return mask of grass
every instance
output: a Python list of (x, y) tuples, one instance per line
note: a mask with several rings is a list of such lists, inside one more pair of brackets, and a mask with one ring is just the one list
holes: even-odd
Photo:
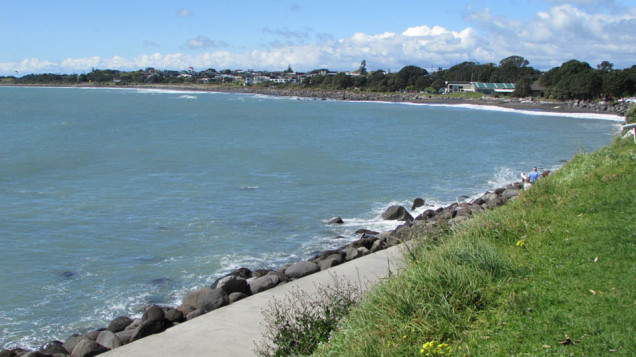
[(428, 355), (488, 356), (509, 355), (603, 355), (630, 356), (636, 354), (636, 283), (635, 219), (636, 215), (636, 147), (631, 140), (617, 140), (609, 146), (591, 154), (580, 154), (564, 167), (545, 178), (514, 201), (496, 210), (486, 212), (438, 239), (420, 239), (413, 252), (414, 256), (406, 269), (397, 276), (378, 287), (347, 318), (328, 343), (320, 345), (314, 356), (401, 356)]

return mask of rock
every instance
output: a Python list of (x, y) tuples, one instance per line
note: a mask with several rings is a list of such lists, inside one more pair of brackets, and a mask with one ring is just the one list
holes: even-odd
[(270, 276), (265, 276), (257, 278), (249, 283), (250, 290), (251, 294), (256, 294), (263, 291), (270, 289), (278, 284), (279, 280), (276, 276), (268, 275)]
[(328, 221), (327, 224), (343, 224), (344, 222), (341, 217), (334, 217)]
[(501, 196), (504, 200), (509, 200), (518, 196), (520, 192), (520, 190), (518, 189), (508, 189), (503, 192)]
[(163, 317), (161, 320), (151, 319), (145, 320), (144, 321), (142, 317), (142, 322), (140, 326), (135, 330), (130, 338), (130, 342), (138, 340), (156, 333), (162, 332), (165, 328)]
[(52, 341), (48, 342), (42, 346), (40, 347), (39, 352), (52, 355), (57, 353), (60, 354), (65, 354), (67, 355), (71, 353), (64, 347), (64, 343), (56, 340), (57, 341)]
[(364, 247), (368, 249), (370, 249), (375, 241), (379, 239), (380, 238), (374, 237), (365, 237), (367, 238), (362, 238), (358, 240), (351, 243), (350, 245), (356, 248), (360, 247)]
[(93, 331), (90, 331), (85, 333), (83, 336), (90, 340), (95, 341), (97, 337), (102, 330), (97, 330)]
[(101, 345), (109, 349), (113, 349), (121, 346), (122, 345), (118, 337), (112, 332), (108, 330), (107, 330), (100, 332), (100, 333), (97, 338), (96, 342)]
[(216, 288), (220, 288), (224, 290), (228, 295), (235, 292), (241, 292), (245, 293), (249, 292), (248, 282), (244, 278), (235, 276), (227, 276), (218, 281)]
[(328, 269), (334, 266), (341, 264), (344, 260), (343, 256), (339, 254), (335, 254), (330, 256), (319, 262), (319, 267), (321, 271), (324, 270)]
[(415, 218), (416, 221), (422, 220), (426, 220), (434, 217), (435, 215), (435, 211), (428, 209), (430, 210), (427, 210), (422, 213)]
[(75, 347), (81, 340), (85, 338), (86, 337), (76, 334), (75, 334), (71, 336), (64, 342), (63, 346), (67, 351), (71, 351), (72, 352)]
[(13, 348), (15, 349), (7, 350), (0, 350), (0, 357), (13, 357), (20, 356), (27, 352), (27, 351), (21, 348)]
[(421, 198), (416, 198), (413, 202), (411, 209), (412, 211), (416, 209), (417, 208), (421, 207), (425, 205), (425, 200)]
[(121, 345), (124, 345), (129, 343), (132, 336), (135, 332), (134, 328), (129, 330), (125, 330), (115, 333), (115, 334), (119, 340)]
[(401, 206), (396, 205), (390, 207), (382, 214), (382, 218), (385, 220), (393, 220), (408, 221), (412, 221), (413, 217), (409, 214), (405, 208)]
[(171, 323), (178, 323), (183, 322), (185, 321), (185, 317), (182, 311), (178, 309), (174, 308), (169, 308), (164, 314), (166, 320)]
[(295, 279), (300, 278), (313, 273), (320, 271), (320, 267), (316, 264), (308, 261), (302, 261), (304, 262), (299, 262), (292, 265), (285, 270), (285, 275), (291, 279)]
[(229, 295), (229, 304), (231, 304), (245, 298), (246, 297), (248, 297), (248, 295), (244, 293), (240, 292), (234, 292)]
[(188, 294), (184, 300), (183, 304), (192, 306), (196, 309), (201, 309), (207, 312), (211, 311), (217, 308), (227, 304), (228, 301), (227, 294), (224, 290), (219, 288), (215, 289), (205, 287), (194, 291)]
[(107, 351), (108, 349), (102, 346), (96, 342), (91, 340), (87, 338), (84, 338), (76, 345), (71, 354), (72, 357), (92, 357), (98, 355)]
[(267, 275), (271, 270), (265, 269), (258, 269), (254, 271), (252, 277), (257, 278)]
[(190, 305), (182, 304), (175, 309), (179, 310), (185, 316), (196, 309), (196, 308)]
[(163, 321), (164, 317), (164, 313), (162, 308), (156, 305), (152, 305), (154, 306), (151, 306), (146, 310), (142, 316), (142, 323), (146, 322), (147, 321)]
[(246, 268), (242, 267), (244, 268), (240, 268), (230, 273), (229, 275), (231, 275), (239, 277), (246, 279), (248, 279), (252, 277), (252, 272), (250, 269)]
[(379, 232), (374, 231), (366, 229), (360, 229), (356, 231), (355, 234), (361, 234), (365, 235), (375, 236), (379, 234)]
[(503, 188), (498, 188), (494, 190), (494, 193), (497, 195), (501, 195), (506, 189), (502, 187)]
[(125, 330), (134, 330), (138, 328), (141, 324), (142, 323), (141, 319), (134, 319), (132, 323), (125, 328)]
[(370, 250), (370, 253), (373, 253), (377, 251), (382, 250), (386, 248), (386, 245), (385, 240), (383, 240), (377, 239), (373, 244)]
[(358, 250), (359, 249), (351, 246), (350, 246), (342, 250), (346, 253), (345, 258), (346, 261), (350, 261), (358, 258), (362, 256), (362, 252)]
[[(33, 351), (20, 355), (20, 357), (53, 357), (53, 355), (52, 354), (44, 353), (40, 351)], [(66, 355), (68, 355), (67, 353)]]
[(195, 318), (205, 314), (205, 313), (206, 312), (201, 309), (197, 309), (191, 312), (186, 315), (186, 319), (187, 321)]
[(112, 332), (115, 333), (121, 331), (122, 331), (129, 325), (134, 321), (129, 317), (125, 316), (119, 316), (111, 321), (107, 329)]

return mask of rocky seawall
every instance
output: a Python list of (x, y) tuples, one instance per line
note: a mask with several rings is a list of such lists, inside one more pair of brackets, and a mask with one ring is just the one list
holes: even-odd
[[(214, 310), (295, 279), (302, 278), (312, 274), (418, 237), (424, 236), (449, 225), (457, 224), (480, 212), (500, 206), (517, 197), (523, 189), (522, 183), (513, 183), (482, 195), (471, 201), (459, 202), (437, 209), (429, 209), (414, 217), (409, 213), (417, 208), (426, 206), (425, 200), (419, 198), (415, 199), (410, 209), (400, 206), (390, 206), (382, 215), (383, 220), (392, 220), (403, 222), (393, 230), (380, 232), (363, 229), (358, 230), (359, 239), (338, 248), (324, 251), (307, 260), (281, 266), (276, 270), (251, 270), (247, 268), (241, 268), (217, 280), (211, 285), (191, 291), (187, 294), (180, 305), (175, 307), (153, 305), (145, 307), (141, 318), (120, 316), (112, 320), (108, 325), (80, 334), (75, 334), (62, 341), (49, 341), (35, 351), (18, 348), (0, 351), (0, 357), (14, 357), (18, 356), (33, 357), (61, 357), (66, 356), (83, 357), (94, 356), (153, 334), (160, 333), (171, 327), (183, 323)], [(340, 224), (344, 222), (338, 217), (334, 217), (327, 224)]]
[[(463, 104), (488, 105), (521, 110), (535, 110), (553, 112), (593, 113), (614, 114), (623, 116), (633, 103), (625, 100), (611, 101), (594, 101), (572, 100), (567, 101), (545, 100), (535, 100), (531, 98), (522, 98), (485, 96), (480, 98), (458, 97), (453, 96), (403, 92), (387, 93), (367, 92), (355, 90), (336, 90), (314, 89), (295, 87), (230, 86), (214, 85), (207, 86), (184, 86), (179, 88), (190, 90), (201, 90), (236, 93), (243, 93), (305, 98), (311, 98), (321, 100), (368, 101), (415, 103), (426, 104)], [(154, 87), (159, 88), (176, 88), (173, 86), (167, 87)]]

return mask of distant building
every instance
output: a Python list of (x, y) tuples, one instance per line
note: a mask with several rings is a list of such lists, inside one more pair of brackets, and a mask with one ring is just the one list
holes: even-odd
[(514, 91), (515, 87), (515, 83), (502, 83), (480, 82), (468, 82), (449, 81), (445, 82), (446, 86), (445, 93), (447, 94), (455, 92), (477, 92), (485, 94), (510, 94)]

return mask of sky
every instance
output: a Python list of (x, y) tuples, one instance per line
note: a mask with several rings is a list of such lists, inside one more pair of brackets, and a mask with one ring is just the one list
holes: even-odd
[(323, 68), (340, 71), (357, 70), (364, 59), (368, 70), (397, 71), (406, 65), (415, 65), (431, 71), (467, 61), (498, 64), (501, 59), (514, 55), (525, 57), (535, 69), (549, 70), (571, 59), (583, 60), (594, 67), (604, 61), (612, 62), (615, 68), (626, 68), (636, 64), (636, 0), (453, 0), (449, 1), (401, 0), (386, 1), (370, 0), (295, 0), (179, 1), (157, 0), (152, 1), (120, 0), (98, 1), (2, 0), (0, 15), (0, 75), (20, 76), (32, 73), (87, 73), (94, 69), (138, 70), (150, 67), (169, 70), (242, 69), (277, 71), (290, 67), (297, 72)]

